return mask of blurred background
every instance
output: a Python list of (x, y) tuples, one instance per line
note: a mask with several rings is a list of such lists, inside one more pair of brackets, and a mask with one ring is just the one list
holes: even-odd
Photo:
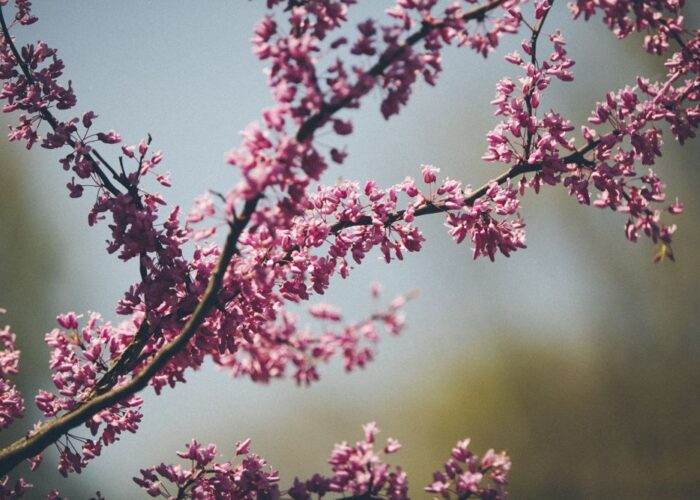
[[(142, 429), (109, 448), (80, 475), (64, 480), (55, 471), (55, 453), (48, 452), (31, 496), (37, 497), (54, 488), (73, 498), (87, 498), (98, 490), (109, 498), (136, 498), (142, 493), (130, 479), (143, 467), (176, 460), (175, 452), (192, 439), (216, 443), (228, 458), (236, 442), (252, 436), (253, 449), (281, 471), (283, 486), (299, 476), (328, 471), (325, 462), (335, 441), (361, 439), (361, 424), (376, 419), (384, 437), (398, 438), (405, 446), (393, 459), (408, 471), (414, 497), (428, 496), (422, 490), (457, 440), (471, 436), (474, 452), (506, 448), (513, 460), (510, 490), (513, 498), (688, 498), (700, 496), (700, 229), (700, 172), (697, 167), (698, 141), (681, 148), (669, 143), (657, 167), (671, 197), (678, 196), (686, 205), (675, 240), (676, 263), (652, 264), (653, 249), (647, 240), (633, 245), (624, 239), (624, 216), (578, 205), (561, 187), (526, 196), (522, 210), (528, 226), (528, 249), (494, 262), (472, 262), (468, 245), (455, 246), (438, 217), (420, 221), (429, 240), (422, 252), (387, 266), (376, 256), (357, 269), (348, 280), (337, 280), (324, 300), (342, 307), (347, 320), (361, 319), (372, 310), (368, 287), (375, 279), (384, 285), (385, 299), (418, 287), (422, 295), (407, 306), (407, 326), (401, 337), (382, 340), (376, 363), (348, 376), (337, 362), (323, 368), (321, 383), (303, 389), (286, 380), (265, 386), (232, 379), (212, 366), (190, 375), (187, 383), (158, 397), (146, 390)], [(263, 12), (264, 2), (90, 1), (34, 2), (40, 22), (17, 33), (22, 43), (42, 39), (60, 50), (79, 100), (76, 113), (95, 110), (99, 129), (116, 129), (130, 145), (150, 132), (175, 180), (165, 199), (188, 210), (195, 196), (212, 187), (222, 190), (236, 182), (236, 172), (222, 162), (224, 153), (239, 144), (238, 132), (271, 103), (261, 66), (250, 53), (251, 28)], [(64, 187), (69, 180), (53, 153), (38, 148), (27, 154), (22, 146), (2, 141), (0, 149), (0, 305), (9, 311), (0, 320), (13, 326), (23, 353), (20, 384), (30, 407), (27, 418), (0, 436), (3, 443), (23, 434), (40, 416), (31, 402), (38, 387), (50, 387), (44, 338), (58, 313), (97, 311), (113, 321), (115, 301), (138, 276), (134, 263), (124, 264), (105, 252), (106, 226), (87, 228), (89, 198), (70, 200)], [(350, 113), (357, 131), (347, 141), (350, 159), (326, 178), (375, 179), (384, 187), (419, 173), (420, 163), (435, 163), (443, 174), (478, 186), (501, 170), (479, 160), (485, 149), (485, 133), (497, 123), (489, 102), (502, 75), (518, 76), (501, 56), (515, 49), (523, 36), (505, 39), (499, 52), (487, 61), (466, 50), (448, 50), (439, 86), (418, 85), (410, 106), (387, 124), (378, 112), (381, 95), (368, 96), (359, 112)], [(558, 2), (545, 30), (562, 29), (576, 63), (574, 84), (555, 84), (540, 108), (554, 108), (579, 126), (606, 91), (632, 84), (637, 73), (660, 79), (664, 61), (642, 53), (640, 37), (619, 43), (598, 19), (572, 22), (563, 2)], [(356, 8), (353, 20), (381, 13), (391, 2), (366, 2)], [(700, 6), (688, 1), (687, 26), (700, 24)]]

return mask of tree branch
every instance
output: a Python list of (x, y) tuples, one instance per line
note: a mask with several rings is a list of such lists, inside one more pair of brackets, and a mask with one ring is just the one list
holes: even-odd
[(262, 196), (258, 196), (246, 202), (242, 214), (234, 218), (220, 257), (201, 301), (178, 335), (158, 352), (149, 364), (129, 381), (103, 394), (97, 396), (68, 413), (45, 424), (33, 433), (17, 441), (0, 451), (0, 476), (5, 475), (22, 461), (38, 454), (72, 428), (81, 425), (98, 412), (121, 401), (146, 387), (151, 378), (169, 362), (187, 343), (193, 336), (216, 302), (217, 295), (230, 261), (235, 253), (238, 240), (256, 208)]
[[(491, 182), (495, 182), (500, 185), (522, 174), (539, 171), (542, 167), (541, 163), (530, 164), (518, 163), (513, 167), (466, 196), (464, 200), (466, 205), (471, 206), (488, 191)], [(373, 221), (372, 217), (366, 215), (360, 217), (354, 221), (341, 221), (331, 226), (330, 232), (336, 233), (344, 229), (357, 226), (371, 225)], [(419, 216), (446, 212), (449, 210), (444, 203), (427, 202), (415, 209), (414, 216)], [(579, 163), (584, 159), (584, 155), (590, 152), (599, 144), (598, 140), (590, 142), (584, 147), (568, 155), (561, 160), (565, 163)], [(385, 222), (386, 227), (403, 218), (406, 211), (407, 210), (403, 209), (390, 214)]]
[[(0, 6), (0, 23), (3, 37), (10, 48), (14, 57), (21, 69), (28, 83), (32, 86), (36, 84), (31, 72), (25, 62), (21, 57), (10, 35), (3, 13), (2, 6)], [(92, 165), (94, 171), (101, 181), (106, 189), (116, 196), (123, 193), (112, 183), (91, 154), (88, 153), (83, 155)], [(39, 112), (41, 117), (48, 122), (55, 132), (58, 128), (58, 121), (47, 108), (42, 107)], [(128, 190), (129, 185), (126, 179), (122, 179), (111, 167), (108, 163), (104, 161), (97, 151), (93, 148), (95, 155), (102, 160), (105, 165), (110, 171), (113, 177)], [(76, 149), (76, 142), (69, 136), (66, 141), (72, 148)]]
[[(102, 393), (96, 392), (93, 397), (73, 410), (44, 424), (32, 433), (0, 450), (0, 477), (8, 473), (22, 461), (37, 455), (71, 429), (83, 424), (98, 412), (119, 402), (145, 388), (150, 380), (189, 342), (216, 303), (217, 295), (231, 259), (237, 252), (237, 242), (262, 198), (262, 193), (247, 201), (240, 216), (236, 216), (230, 224), (230, 230), (218, 261), (204, 295), (178, 335), (154, 355), (153, 359), (140, 372), (127, 382)], [(443, 21), (435, 23), (424, 23), (420, 30), (409, 36), (397, 50), (385, 52), (367, 74), (376, 78), (395, 61), (409, 47), (414, 45), (432, 31), (445, 26)], [(324, 105), (320, 111), (305, 121), (296, 134), (296, 140), (301, 143), (312, 137), (315, 130), (324, 124), (332, 115), (352, 102), (352, 98), (346, 98), (332, 105)], [(500, 5), (505, 0), (492, 0), (463, 14), (462, 20), (483, 19), (486, 13)], [(10, 38), (0, 9), (3, 33), (29, 82), (34, 83), (31, 74), (20, 58)], [(122, 194), (109, 180), (92, 157), (87, 156), (107, 188), (115, 195)], [(41, 114), (55, 130), (58, 123), (48, 110), (42, 108)], [(69, 138), (71, 147), (75, 147), (75, 143)], [(113, 383), (111, 374), (109, 380), (101, 380)], [(425, 213), (429, 213), (430, 207), (426, 207)], [(124, 185), (118, 175), (117, 180)]]
[[(97, 393), (104, 393), (113, 387), (119, 376), (126, 373), (143, 359), (139, 357), (150, 336), (148, 333), (148, 326), (144, 321), (132, 342), (122, 354), (112, 365), (108, 371), (98, 382), (95, 389)], [(439, 29), (445, 25), (444, 21), (433, 23), (424, 23), (420, 30), (409, 36), (401, 45), (398, 50), (384, 52), (366, 74), (377, 77), (402, 55), (408, 47), (413, 46), (435, 29)], [(297, 142), (303, 142), (312, 136), (314, 131), (321, 126), (335, 113), (349, 104), (352, 99), (347, 98), (334, 105), (324, 105), (321, 111), (304, 122), (297, 133), (296, 138)], [(476, 19), (483, 19), (486, 13), (500, 5), (505, 0), (492, 0), (490, 2), (472, 9), (461, 16), (464, 21)]]

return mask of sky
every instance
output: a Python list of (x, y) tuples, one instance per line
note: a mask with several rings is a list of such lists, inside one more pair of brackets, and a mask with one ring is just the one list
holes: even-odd
[[(386, 412), (385, 401), (418, 382), (429, 383), (436, 370), (459, 349), (477, 348), (487, 334), (518, 325), (534, 337), (558, 333), (557, 341), (579, 342), (616, 299), (615, 277), (588, 255), (604, 240), (610, 253), (626, 255), (644, 269), (636, 279), (652, 284), (661, 271), (649, 265), (651, 250), (646, 241), (633, 246), (624, 239), (622, 216), (576, 205), (560, 188), (525, 198), (523, 211), (528, 227), (528, 248), (507, 259), (472, 261), (469, 245), (454, 245), (438, 217), (420, 221), (428, 239), (425, 250), (387, 267), (376, 254), (345, 280), (335, 280), (324, 301), (339, 305), (352, 321), (371, 312), (370, 282), (381, 281), (387, 298), (417, 288), (422, 294), (406, 308), (408, 326), (401, 337), (382, 340), (377, 361), (363, 372), (345, 375), (337, 362), (322, 369), (322, 382), (311, 388), (297, 388), (289, 381), (260, 387), (246, 381), (234, 381), (211, 366), (191, 376), (188, 383), (159, 397), (146, 390), (143, 429), (135, 436), (128, 436), (89, 466), (80, 481), (86, 492), (98, 489), (119, 498), (126, 490), (125, 482), (141, 467), (169, 460), (190, 438), (216, 442), (230, 452), (234, 442), (253, 435), (255, 451), (283, 463), (286, 478), (321, 466), (334, 441), (359, 438), (360, 425)], [(162, 0), (106, 2), (36, 0), (33, 10), (41, 21), (17, 34), (21, 42), (41, 39), (58, 48), (78, 97), (77, 114), (91, 109), (98, 114), (97, 127), (117, 130), (129, 145), (150, 133), (156, 148), (165, 151), (164, 169), (173, 173), (173, 187), (162, 193), (168, 201), (189, 210), (195, 197), (210, 188), (223, 191), (237, 180), (236, 172), (222, 160), (226, 152), (240, 144), (239, 131), (260, 116), (260, 110), (272, 103), (261, 64), (252, 55), (249, 42), (254, 24), (264, 13), (264, 1), (192, 2)], [(409, 107), (387, 123), (379, 112), (380, 94), (369, 95), (360, 110), (350, 113), (357, 131), (346, 140), (350, 160), (328, 173), (328, 183), (340, 177), (362, 181), (372, 178), (384, 186), (418, 175), (422, 163), (436, 164), (444, 175), (478, 186), (501, 171), (479, 160), (486, 148), (485, 135), (496, 123), (490, 102), (498, 79), (514, 72), (501, 56), (515, 49), (523, 36), (503, 40), (502, 48), (488, 60), (462, 49), (448, 51), (438, 87), (418, 86)], [(36, 210), (56, 228), (56, 243), (62, 250), (52, 304), (56, 311), (97, 311), (114, 321), (114, 305), (125, 289), (138, 278), (136, 267), (105, 253), (106, 226), (90, 229), (87, 224), (88, 197), (77, 201), (67, 198), (66, 175), (59, 167), (56, 153), (37, 148), (26, 155), (28, 184), (36, 200)], [(556, 84), (544, 101), (580, 125), (605, 91), (632, 83), (640, 67), (660, 77), (661, 68), (652, 60), (628, 57), (640, 42), (617, 43), (599, 20), (572, 23), (564, 4), (557, 4), (547, 29), (562, 28), (576, 62), (574, 84)], [(381, 13), (391, 2), (362, 2), (354, 15), (359, 19)], [(409, 413), (421, 403), (407, 399), (400, 411)], [(301, 450), (308, 461), (289, 459)]]

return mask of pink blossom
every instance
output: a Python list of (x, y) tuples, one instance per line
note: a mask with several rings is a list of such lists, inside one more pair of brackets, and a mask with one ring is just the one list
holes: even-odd
[[(483, 499), (504, 499), (508, 497), (504, 487), (508, 484), (507, 474), (511, 467), (510, 458), (503, 452), (498, 454), (491, 449), (480, 459), (469, 450), (470, 440), (459, 441), (452, 451), (451, 457), (444, 465), (444, 471), (436, 471), (433, 475), (434, 482), (425, 488), (426, 492), (437, 494), (446, 499), (455, 498), (466, 498), (472, 496)], [(482, 484), (485, 478), (486, 482)]]
[(423, 180), (426, 184), (430, 184), (436, 182), (436, 175), (440, 170), (431, 165), (422, 165), (421, 168), (422, 172)]
[(19, 369), (19, 360), (20, 352), (16, 347), (16, 336), (10, 330), (7, 325), (4, 329), (0, 330), (0, 342), (3, 348), (0, 352), (0, 430), (8, 427), (14, 420), (23, 416), (25, 408), (24, 400), (14, 383), (9, 380), (8, 376), (18, 375)]
[(141, 476), (132, 479), (151, 496), (168, 496), (167, 482), (172, 483), (171, 487), (178, 488), (181, 498), (217, 498), (228, 499), (279, 498), (278, 484), (279, 476), (261, 457), (248, 453), (249, 439), (244, 448), (240, 447), (235, 455), (243, 457), (238, 464), (231, 461), (220, 463), (216, 462), (218, 451), (215, 445), (202, 446), (194, 440), (187, 446), (187, 450), (176, 454), (181, 458), (190, 460), (189, 468), (164, 464), (141, 470)]

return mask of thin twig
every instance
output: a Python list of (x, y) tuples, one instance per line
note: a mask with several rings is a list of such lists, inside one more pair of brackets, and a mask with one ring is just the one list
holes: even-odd
[[(554, 0), (549, 0), (549, 8), (545, 11), (533, 30), (530, 41), (531, 57), (531, 63), (536, 68), (538, 67), (537, 54), (537, 43), (542, 29), (548, 15), (551, 10)], [(532, 85), (525, 97), (525, 101), (528, 114), (531, 118), (533, 115), (532, 96), (536, 89), (536, 85)], [(530, 123), (528, 123), (526, 144), (525, 151), (525, 159), (529, 158), (532, 145), (533, 134), (530, 128)]]
[[(0, 6), (0, 24), (3, 36), (6, 42), (10, 48), (14, 57), (21, 69), (29, 85), (36, 85), (35, 81), (25, 62), (21, 57), (10, 35), (3, 13), (2, 6)], [(102, 182), (105, 188), (110, 191), (113, 195), (117, 196), (121, 193), (102, 170), (96, 161), (89, 153), (83, 154), (92, 165), (95, 172)], [(55, 132), (58, 128), (58, 121), (46, 107), (40, 108), (40, 116), (47, 121)], [(125, 185), (118, 174), (104, 161), (105, 166), (109, 169), (115, 179), (127, 189), (129, 185)], [(69, 136), (66, 141), (71, 147), (76, 148), (76, 142)], [(97, 151), (93, 147), (93, 152), (98, 155)]]

